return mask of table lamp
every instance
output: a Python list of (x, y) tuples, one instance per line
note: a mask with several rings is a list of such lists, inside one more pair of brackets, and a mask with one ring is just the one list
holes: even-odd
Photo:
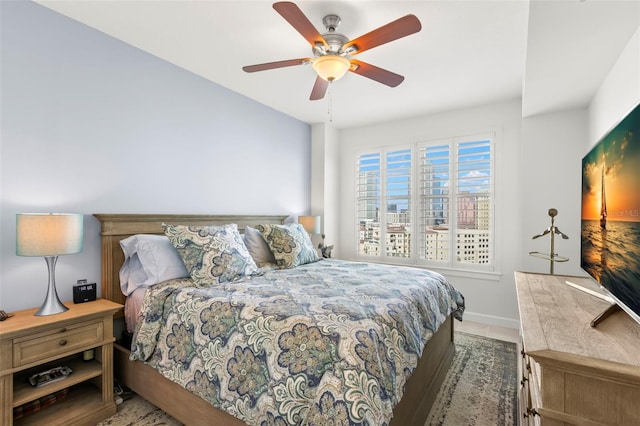
[(72, 254), (81, 252), (83, 244), (83, 214), (42, 213), (26, 213), (16, 215), (16, 255), (21, 256), (43, 256), (47, 264), (49, 276), (47, 293), (44, 302), (35, 315), (43, 316), (61, 313), (69, 309), (58, 299), (55, 281), (55, 266), (59, 255)]
[(320, 234), (321, 230), (321, 216), (298, 216), (298, 223), (302, 225), (307, 232), (311, 235)]

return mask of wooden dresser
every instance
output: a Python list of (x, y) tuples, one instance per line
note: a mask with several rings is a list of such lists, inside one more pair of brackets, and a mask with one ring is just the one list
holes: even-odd
[[(92, 425), (116, 412), (113, 391), (113, 314), (123, 306), (107, 300), (99, 299), (95, 301), (79, 304), (65, 303), (69, 310), (59, 314), (47, 316), (34, 316), (36, 309), (15, 312), (15, 316), (0, 323), (0, 425)], [(70, 367), (73, 371), (67, 378), (41, 387), (32, 387), (28, 381), (29, 375), (62, 365)], [(37, 411), (18, 419), (13, 419), (13, 410), (17, 407), (28, 407), (24, 412)], [(63, 398), (48, 406), (50, 399), (55, 394), (64, 394)], [(83, 356), (83, 351), (88, 351), (92, 356)]]
[(519, 407), (521, 425), (640, 425), (640, 325), (623, 312), (617, 312), (594, 328), (590, 327), (590, 321), (608, 306), (607, 302), (565, 284), (566, 280), (595, 291), (601, 292), (596, 285), (586, 278), (516, 272), (515, 276), (521, 324), (522, 356), (520, 367), (521, 383)]

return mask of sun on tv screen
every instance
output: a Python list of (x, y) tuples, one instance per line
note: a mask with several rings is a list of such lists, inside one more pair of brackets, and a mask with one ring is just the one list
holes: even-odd
[(585, 271), (610, 294), (619, 306), (640, 324), (640, 103), (600, 140), (582, 160), (581, 248), (581, 268)]

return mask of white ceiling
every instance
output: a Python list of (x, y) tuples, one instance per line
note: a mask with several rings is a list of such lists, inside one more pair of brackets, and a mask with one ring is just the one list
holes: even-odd
[(527, 46), (526, 70), (524, 79), (523, 116), (528, 116), (553, 111), (582, 107), (586, 107), (621, 53), (624, 48), (640, 25), (640, 0), (588, 0), (584, 1), (552, 0), (536, 0), (531, 2)]
[(343, 19), (338, 31), (352, 39), (409, 13), (417, 16), (423, 25), (420, 32), (364, 52), (358, 59), (405, 76), (405, 81), (394, 89), (352, 73), (332, 84), (326, 97), (318, 102), (308, 100), (316, 75), (310, 66), (298, 66), (247, 74), (241, 68), (246, 65), (313, 56), (307, 41), (273, 9), (271, 1), (177, 1), (145, 0), (111, 1), (83, 0), (39, 0), (41, 4), (225, 87), (308, 123), (327, 122), (331, 116), (333, 126), (341, 128), (428, 114), (522, 97), (524, 89), (523, 115), (535, 114), (557, 109), (586, 106), (622, 49), (640, 23), (640, 1), (588, 0), (537, 0), (530, 2), (525, 0), (415, 1), (297, 1), (298, 6), (322, 34), (322, 16), (336, 13)]

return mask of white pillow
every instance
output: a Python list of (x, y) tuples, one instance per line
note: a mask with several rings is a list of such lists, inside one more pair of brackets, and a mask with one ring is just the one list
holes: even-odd
[(120, 283), (123, 294), (128, 295), (140, 287), (148, 287), (167, 280), (178, 278), (188, 277), (189, 274), (177, 251), (166, 236), (160, 235), (137, 234), (120, 241), (120, 245), (125, 255), (125, 261), (120, 270)]
[(243, 234), (246, 247), (254, 260), (257, 264), (266, 262), (275, 263), (275, 258), (262, 234), (256, 229), (249, 226), (246, 226)]

